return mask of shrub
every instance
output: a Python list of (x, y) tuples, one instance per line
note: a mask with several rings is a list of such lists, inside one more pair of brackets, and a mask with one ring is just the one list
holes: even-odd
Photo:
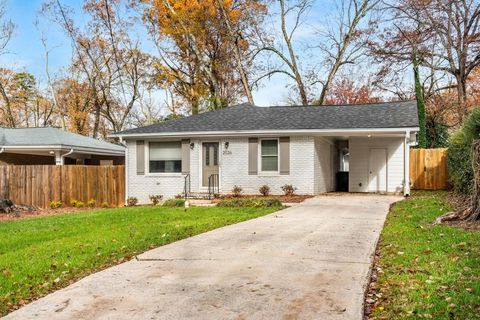
[(85, 205), (86, 204), (82, 201), (74, 199), (72, 199), (71, 202), (71, 206), (74, 207), (79, 208), (83, 208)]
[(474, 177), (471, 160), (471, 146), (473, 141), (480, 138), (480, 108), (476, 108), (471, 113), (467, 119), (464, 122), (461, 128), (450, 137), (449, 142), (449, 149), (447, 155), (447, 161), (450, 183), (452, 184), (454, 191), (458, 193), (469, 194), (473, 193), (474, 185), (473, 183)]
[(232, 189), (232, 193), (234, 197), (239, 197), (241, 194), (243, 190), (242, 187), (235, 185), (234, 186)]
[(107, 202), (102, 202), (101, 205), (102, 208), (108, 208), (109, 207), (109, 203)]
[(63, 203), (61, 202), (63, 201), (57, 201), (53, 200), (52, 202), (51, 200), (49, 205), (51, 209), (56, 209), (61, 207)]
[(161, 200), (164, 197), (161, 195), (150, 195), (149, 197), (151, 202), (152, 202), (153, 205), (158, 205)]
[(166, 200), (163, 204), (164, 207), (184, 207), (185, 205), (185, 200), (183, 199), (178, 199), (174, 198), (176, 199), (170, 199)]
[(259, 189), (260, 194), (264, 196), (268, 196), (270, 193), (270, 187), (267, 185), (262, 185)]
[(128, 197), (127, 200), (127, 206), (134, 206), (138, 203), (138, 199), (135, 197)]
[(97, 207), (96, 206), (96, 201), (95, 199), (91, 199), (87, 202), (87, 206), (91, 208)]
[(222, 200), (216, 205), (222, 207), (281, 207), (282, 205), (280, 201), (276, 198), (236, 198), (234, 199), (228, 199)]
[(293, 196), (297, 188), (293, 187), (294, 186), (290, 184), (286, 184), (282, 186), (281, 187), (282, 191), (283, 191), (285, 196)]
[(70, 202), (70, 204), (72, 207), (81, 208), (85, 206), (85, 203), (82, 201), (74, 199), (73, 198)]
[(175, 199), (183, 199), (184, 198), (184, 194), (177, 194), (176, 196), (175, 194)]

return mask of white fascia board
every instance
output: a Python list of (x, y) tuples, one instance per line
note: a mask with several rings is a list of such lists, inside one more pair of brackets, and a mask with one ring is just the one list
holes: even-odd
[(118, 137), (122, 139), (158, 137), (173, 138), (198, 137), (225, 136), (223, 137), (252, 136), (267, 136), (290, 135), (315, 135), (334, 136), (357, 135), (370, 134), (374, 135), (385, 134), (400, 134), (404, 135), (406, 131), (419, 131), (419, 127), (401, 127), (399, 128), (376, 128), (342, 129), (311, 129), (289, 130), (256, 130), (234, 131), (209, 131), (187, 132), (171, 132), (149, 133), (116, 134), (113, 134), (108, 137)]
[(10, 150), (27, 152), (30, 151), (69, 151), (73, 149), (75, 153), (92, 154), (99, 155), (124, 156), (125, 151), (108, 150), (96, 148), (88, 148), (72, 146), (64, 145), (42, 145), (38, 146), (32, 145), (33, 146), (19, 145), (5, 145), (4, 148), (5, 152), (8, 152)]

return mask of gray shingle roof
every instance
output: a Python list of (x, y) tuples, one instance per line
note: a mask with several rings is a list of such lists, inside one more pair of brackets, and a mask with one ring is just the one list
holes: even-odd
[(28, 149), (28, 146), (61, 146), (69, 148), (74, 147), (120, 152), (125, 152), (125, 147), (88, 137), (73, 133), (64, 131), (58, 128), (50, 127), (40, 127), (38, 128), (0, 128), (0, 147), (17, 146), (24, 146)]
[(143, 127), (117, 132), (116, 135), (128, 134), (194, 132), (230, 131), (275, 130), (327, 129), (388, 128), (418, 127), (417, 105), (415, 101), (377, 103), (358, 105), (324, 106), (288, 106), (258, 107), (247, 104), (243, 104), (188, 117)]

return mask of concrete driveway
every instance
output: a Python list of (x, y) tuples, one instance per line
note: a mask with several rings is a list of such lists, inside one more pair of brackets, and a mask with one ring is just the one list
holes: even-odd
[(146, 252), (133, 260), (89, 276), (64, 289), (55, 292), (8, 315), (7, 319), (240, 319), (361, 319), (364, 292), (375, 245), (390, 205), (402, 197), (363, 195), (331, 195), (312, 198), (301, 204), (263, 217), (219, 229)]

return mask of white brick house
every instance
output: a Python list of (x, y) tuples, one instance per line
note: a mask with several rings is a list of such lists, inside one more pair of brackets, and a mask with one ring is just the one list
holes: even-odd
[(114, 134), (127, 145), (126, 166), (127, 196), (137, 197), (140, 203), (149, 203), (149, 195), (160, 194), (167, 198), (186, 192), (195, 193), (206, 193), (210, 191), (229, 193), (235, 185), (241, 186), (245, 194), (258, 194), (259, 186), (267, 184), (273, 194), (282, 194), (281, 185), (290, 184), (297, 188), (297, 194), (316, 194), (338, 190), (354, 192), (381, 192), (409, 194), (409, 147), (415, 140), (418, 124), (416, 101), (340, 106), (274, 107), (257, 107), (245, 104), (140, 128), (132, 129)]

